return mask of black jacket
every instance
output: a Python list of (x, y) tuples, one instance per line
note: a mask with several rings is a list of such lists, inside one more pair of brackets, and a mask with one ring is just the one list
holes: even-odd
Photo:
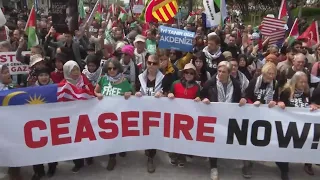
[[(249, 103), (254, 103), (255, 101), (259, 101), (263, 104), (264, 104), (264, 100), (262, 99), (258, 99), (258, 98), (254, 91), (255, 89), (256, 81), (257, 83), (257, 78), (255, 78), (250, 81), (248, 86), (246, 90), (245, 91), (245, 97)], [(273, 101), (278, 101), (278, 91), (279, 87), (277, 82), (275, 79), (273, 82), (273, 88), (275, 92), (274, 91), (273, 97)]]
[[(209, 80), (205, 83), (203, 88), (200, 93), (201, 100), (202, 99), (207, 98), (211, 101), (209, 102), (218, 102), (218, 94), (216, 82), (216, 75)], [(241, 95), (241, 86), (239, 82), (235, 78), (231, 77), (231, 82), (232, 80), (234, 90), (233, 92), (232, 103), (238, 103), (240, 100), (242, 96)]]

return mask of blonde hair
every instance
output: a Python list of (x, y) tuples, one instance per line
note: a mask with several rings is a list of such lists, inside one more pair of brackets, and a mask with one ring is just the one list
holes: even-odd
[(232, 66), (230, 62), (226, 61), (221, 61), (218, 65), (218, 69), (221, 67), (226, 67), (228, 71), (228, 73), (231, 73), (232, 69)]
[(273, 70), (275, 72), (275, 76), (277, 73), (277, 69), (275, 64), (271, 62), (267, 62), (262, 68), (261, 70), (262, 74), (267, 74), (269, 70)]
[[(299, 79), (303, 76), (305, 76), (307, 79), (307, 75), (302, 71), (299, 71), (295, 73), (290, 80), (288, 80), (286, 84), (285, 84), (282, 92), (288, 89), (290, 90), (290, 99), (292, 99), (295, 91), (296, 85)], [(307, 83), (307, 85), (303, 92), (306, 94), (309, 94), (309, 86)]]

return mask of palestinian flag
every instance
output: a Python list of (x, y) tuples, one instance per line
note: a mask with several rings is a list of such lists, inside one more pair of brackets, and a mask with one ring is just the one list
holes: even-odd
[(34, 6), (33, 5), (29, 15), (27, 23), (25, 28), (25, 32), (28, 37), (28, 41), (27, 45), (28, 49), (29, 49), (34, 46), (39, 45), (39, 41), (36, 32), (36, 14)]
[(84, 6), (83, 0), (79, 0), (78, 8), (79, 14), (79, 18), (81, 19), (85, 19), (86, 15), (85, 11)]
[(100, 24), (102, 21), (102, 7), (100, 3), (98, 3), (97, 7), (97, 11), (95, 16), (95, 20), (97, 20)]
[(299, 23), (298, 18), (296, 18), (292, 27), (290, 33), (288, 37), (288, 45), (291, 46), (291, 45), (299, 36), (299, 30), (298, 25)]
[(220, 21), (219, 25), (222, 27), (224, 27), (224, 21), (227, 17), (227, 13), (226, 4), (225, 0), (214, 0), (214, 3), (215, 13), (219, 14), (220, 17), (218, 21)]
[(119, 21), (124, 22), (127, 20), (127, 13), (120, 12), (118, 19)]

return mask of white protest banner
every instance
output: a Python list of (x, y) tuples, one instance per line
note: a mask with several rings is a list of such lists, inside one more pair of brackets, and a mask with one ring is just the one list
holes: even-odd
[(179, 99), (171, 100), (164, 98), (144, 97), (140, 98), (132, 97), (127, 101), (122, 97), (106, 97), (101, 101), (94, 99), (83, 101), (34, 105), (8, 106), (0, 108), (0, 166), (24, 166), (49, 162), (62, 161), (81, 158), (99, 156), (113, 153), (149, 149), (158, 149), (166, 151), (208, 157), (265, 161), (320, 163), (320, 159), (318, 147), (320, 135), (319, 111), (313, 112), (306, 108), (290, 108), (283, 110), (277, 107), (271, 109), (265, 106), (257, 107), (249, 104), (239, 108), (238, 104), (214, 103), (209, 105), (191, 100)]
[(145, 5), (134, 5), (132, 10), (133, 12), (133, 13), (137, 14), (141, 14), (143, 12), (144, 6)]
[[(12, 75), (23, 74), (28, 74), (29, 70), (29, 65), (25, 64), (23, 64), (16, 59), (16, 52), (0, 52), (0, 64), (3, 65), (7, 65), (10, 71), (11, 76)], [(23, 50), (22, 55), (29, 55), (30, 53), (30, 51), (24, 51)]]

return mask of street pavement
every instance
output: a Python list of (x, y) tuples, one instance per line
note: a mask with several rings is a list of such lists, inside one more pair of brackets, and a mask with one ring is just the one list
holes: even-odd
[[(155, 160), (156, 168), (156, 172), (152, 174), (147, 173), (146, 165), (147, 161), (147, 157), (144, 155), (144, 151), (137, 151), (133, 152), (128, 152), (126, 157), (117, 157), (117, 165), (114, 171), (106, 171), (108, 156), (96, 157), (93, 165), (84, 167), (79, 173), (75, 174), (71, 172), (73, 165), (72, 161), (64, 162), (59, 162), (58, 169), (55, 176), (50, 180), (210, 180), (209, 175), (210, 170), (209, 168), (209, 164), (206, 158), (195, 157), (189, 160), (185, 167), (181, 168), (173, 166), (169, 163), (169, 159), (166, 152), (158, 151)], [(243, 180), (241, 173), (242, 162), (237, 160), (230, 160), (222, 159), (218, 161), (218, 167), (220, 176), (220, 180)], [(274, 162), (255, 162), (253, 169), (253, 176), (252, 180), (280, 180), (280, 173)], [(303, 164), (290, 164), (290, 176), (292, 180), (320, 180), (320, 167), (314, 166), (316, 176), (310, 176), (305, 173), (303, 169)], [(31, 167), (24, 167), (22, 170), (22, 174), (25, 179), (30, 180), (33, 172)], [(0, 180), (6, 180), (9, 178), (6, 175), (7, 168), (2, 167), (0, 170)]]

